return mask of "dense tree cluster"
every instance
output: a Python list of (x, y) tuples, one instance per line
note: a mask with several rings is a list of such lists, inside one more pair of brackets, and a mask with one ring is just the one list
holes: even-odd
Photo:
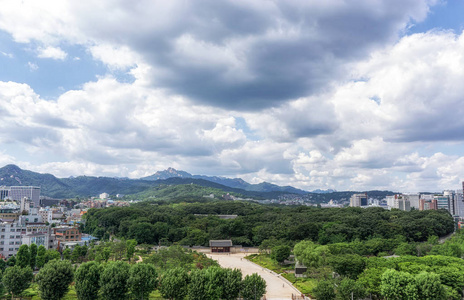
[[(145, 202), (127, 207), (118, 207), (103, 209), (92, 209), (85, 215), (86, 221), (85, 232), (104, 239), (112, 235), (127, 239), (135, 239), (138, 243), (159, 244), (207, 245), (209, 239), (232, 239), (234, 243), (246, 246), (256, 246), (277, 240), (279, 244), (292, 244), (297, 241), (308, 240), (322, 244), (369, 240), (376, 238), (395, 239), (399, 236), (405, 237), (405, 242), (415, 242), (426, 241), (429, 236), (443, 236), (454, 231), (454, 222), (447, 211), (412, 211), (408, 212), (396, 210), (389, 211), (381, 208), (345, 208), (341, 209), (308, 207), (303, 206), (293, 207), (275, 207), (243, 202), (230, 202), (218, 201), (207, 203), (183, 203)], [(237, 218), (228, 220), (220, 219), (217, 214), (237, 214)]]
[[(464, 262), (461, 249), (464, 242), (464, 236), (463, 232), (457, 232), (454, 237), (441, 244), (433, 236), (425, 243), (412, 244), (414, 254), (419, 256), (406, 255), (394, 257), (363, 256), (353, 250), (356, 243), (361, 249), (361, 242), (320, 245), (310, 241), (302, 241), (295, 245), (294, 252), (296, 259), (308, 266), (307, 275), (316, 279), (318, 283), (311, 293), (318, 299), (351, 299), (351, 293), (354, 299), (363, 299), (368, 295), (373, 299), (404, 299), (408, 300), (437, 299), (462, 299), (464, 287)], [(403, 242), (397, 247), (403, 251), (407, 243)], [(333, 272), (339, 276), (329, 276)]]

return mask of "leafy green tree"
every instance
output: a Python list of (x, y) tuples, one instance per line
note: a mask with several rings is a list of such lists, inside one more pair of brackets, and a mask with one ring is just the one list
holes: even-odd
[(102, 266), (98, 263), (94, 261), (89, 261), (91, 262), (84, 263), (76, 270), (75, 275), (75, 289), (79, 300), (91, 300), (98, 299), (98, 294), (100, 287), (100, 275), (102, 271)]
[(0, 272), (3, 272), (5, 269), (7, 265), (7, 263), (4, 259), (0, 259)]
[(340, 283), (337, 289), (337, 299), (343, 300), (348, 299), (364, 299), (366, 295), (366, 291), (363, 286), (359, 283), (352, 279), (346, 278), (344, 278)]
[(289, 257), (291, 250), (292, 249), (288, 246), (286, 245), (279, 245), (272, 248), (271, 254), (271, 258), (275, 260), (280, 263), (283, 263), (285, 259), (286, 259)]
[(108, 300), (116, 300), (125, 299), (128, 291), (128, 287), (127, 282), (129, 278), (129, 272), (130, 268), (128, 264), (121, 261), (117, 261), (115, 262), (111, 262), (106, 265), (101, 275), (100, 280), (101, 292), (103, 299)]
[(185, 269), (179, 267), (175, 268), (169, 269), (160, 277), (160, 285), (159, 290), (161, 294), (164, 298), (175, 300), (179, 300), (184, 298), (187, 294), (188, 279), (188, 275)]
[(358, 275), (362, 273), (366, 265), (365, 259), (361, 256), (356, 254), (347, 254), (343, 255), (332, 256), (329, 260), (329, 264), (333, 267), (334, 271), (342, 276), (346, 276), (352, 279), (357, 279)]
[(266, 283), (264, 279), (256, 273), (251, 274), (253, 275), (246, 275), (242, 283), (242, 287), (241, 296), (245, 299), (249, 300), (254, 299), (260, 299), (266, 292)]
[(37, 257), (37, 252), (38, 250), (37, 245), (33, 243), (34, 244), (31, 244), (29, 248), (30, 256), (30, 267), (34, 270), (36, 265)]
[(319, 281), (317, 285), (313, 288), (312, 292), (314, 296), (315, 296), (317, 300), (331, 300), (335, 299), (336, 295), (334, 288), (334, 284), (331, 282), (327, 280), (321, 280), (323, 281)]
[(240, 292), (242, 280), (242, 273), (240, 269), (224, 269), (223, 281), (222, 286), (222, 299), (229, 300), (233, 300), (237, 299)]
[(16, 257), (14, 256), (12, 256), (8, 258), (7, 262), (7, 266), (15, 266), (16, 264)]
[(411, 243), (404, 242), (400, 244), (399, 244), (394, 251), (396, 255), (404, 256), (405, 255), (415, 255), (417, 254), (415, 245)]
[(201, 300), (206, 299), (205, 296), (205, 287), (206, 289), (207, 280), (203, 270), (199, 269), (196, 269), (191, 272), (189, 276), (188, 291), (188, 299), (191, 300)]
[(313, 267), (315, 268), (320, 266), (326, 264), (327, 257), (330, 253), (328, 246), (320, 246), (316, 244), (311, 241), (301, 241), (295, 245), (294, 249), (294, 253), (297, 260), (303, 264), (308, 268)]
[(65, 250), (64, 248), (62, 255), (63, 255), (63, 259), (66, 260), (71, 260), (71, 250), (70, 248), (66, 248)]
[(20, 266), (22, 268), (26, 268), (24, 267), (30, 266), (30, 254), (28, 245), (24, 244), (20, 246), (16, 256), (16, 265)]
[(41, 244), (38, 248), (37, 253), (37, 257), (36, 264), (39, 269), (43, 267), (44, 266), (46, 261), (45, 260), (46, 250), (44, 246), (42, 245)]
[(156, 270), (153, 265), (142, 263), (133, 265), (130, 269), (128, 284), (129, 290), (135, 299), (139, 299), (141, 300), (148, 299), (150, 292), (156, 289), (158, 283)]
[(63, 298), (69, 290), (69, 286), (73, 280), (74, 273), (72, 265), (70, 261), (64, 260), (51, 260), (40, 270), (35, 279), (37, 283), (39, 288), (39, 292), (41, 299), (46, 300), (58, 300)]
[(438, 274), (432, 273), (423, 272), (415, 276), (416, 285), (418, 290), (418, 299), (425, 300), (442, 300), (446, 299), (446, 292), (440, 280), (440, 276)]
[(53, 260), (57, 260), (61, 259), (61, 257), (60, 253), (56, 250), (52, 249), (47, 249), (45, 253), (45, 264), (50, 261)]
[(76, 245), (72, 251), (70, 255), (70, 260), (74, 263), (78, 262), (81, 255), (81, 247), (80, 245)]
[(33, 272), (28, 265), (25, 269), (17, 265), (12, 267), (8, 267), (5, 271), (3, 275), (2, 282), (8, 292), (12, 294), (12, 297), (20, 295), (25, 289), (29, 288), (31, 282), (33, 278)]
[(381, 278), (386, 269), (384, 268), (366, 268), (358, 277), (358, 278), (357, 282), (361, 284), (366, 291), (368, 293), (375, 298), (379, 298), (381, 294), (380, 286), (381, 282)]
[(205, 298), (208, 299), (220, 299), (222, 295), (223, 291), (224, 270), (222, 268), (218, 267), (211, 267), (209, 268), (201, 270), (204, 271), (204, 275), (206, 279), (205, 294)]
[(411, 274), (405, 272), (401, 272), (391, 269), (384, 272), (381, 278), (381, 286), (380, 284), (381, 294), (388, 300), (418, 300), (418, 293), (416, 284), (414, 278)]
[(127, 240), (126, 242), (126, 246), (127, 250), (126, 254), (129, 261), (130, 262), (132, 258), (133, 257), (135, 252), (135, 248), (137, 244), (137, 241), (133, 239), (131, 240)]

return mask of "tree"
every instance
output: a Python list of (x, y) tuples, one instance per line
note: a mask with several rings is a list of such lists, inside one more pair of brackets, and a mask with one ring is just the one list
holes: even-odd
[(237, 269), (224, 269), (223, 282), (222, 287), (222, 299), (229, 300), (233, 300), (237, 299), (240, 292), (242, 279), (242, 274), (241, 270)]
[(37, 245), (33, 243), (34, 244), (31, 244), (29, 249), (30, 253), (30, 266), (34, 271), (36, 264), (37, 256), (37, 252), (38, 250)]
[(7, 262), (7, 266), (15, 266), (16, 264), (16, 257), (14, 256), (10, 256), (12, 257), (8, 258)]
[(102, 271), (102, 268), (100, 264), (94, 261), (84, 263), (79, 267), (75, 273), (75, 289), (79, 300), (93, 300), (98, 298), (98, 294), (100, 287), (100, 275)]
[(45, 263), (46, 263), (52, 260), (57, 260), (61, 259), (61, 255), (60, 254), (57, 250), (51, 249), (47, 250), (46, 249), (45, 256)]
[(223, 292), (223, 288), (224, 270), (219, 267), (211, 267), (203, 270), (206, 281), (204, 298), (209, 299), (215, 299), (219, 300), (221, 297)]
[(130, 267), (127, 263), (120, 261), (112, 262), (107, 264), (102, 273), (100, 279), (101, 293), (104, 299), (109, 300), (114, 300), (125, 299), (128, 291), (128, 287), (127, 283), (129, 276), (129, 271)]
[(277, 262), (281, 263), (285, 262), (283, 261), (288, 258), (290, 254), (291, 250), (291, 249), (289, 246), (285, 245), (280, 245), (273, 248), (272, 249), (271, 254), (271, 258), (276, 260)]
[(302, 241), (297, 243), (294, 248), (294, 252), (296, 259), (307, 267), (318, 267), (325, 264), (327, 256), (330, 252), (328, 246), (320, 246), (310, 241)]
[(160, 285), (159, 290), (161, 294), (164, 298), (171, 299), (175, 300), (182, 299), (187, 295), (188, 275), (185, 269), (178, 267), (169, 269), (161, 276), (160, 281)]
[(196, 269), (191, 272), (189, 276), (188, 293), (188, 299), (191, 300), (201, 300), (206, 298), (205, 296), (206, 278), (203, 270), (197, 269)]
[(46, 250), (44, 246), (42, 245), (41, 244), (38, 248), (37, 253), (37, 257), (36, 264), (39, 269), (43, 267), (44, 266), (46, 261), (45, 260)]
[(30, 266), (30, 255), (29, 248), (27, 244), (24, 244), (20, 246), (16, 256), (16, 265), (20, 266), (22, 268), (26, 268), (24, 267)]
[(23, 291), (29, 287), (31, 282), (33, 278), (33, 272), (29, 266), (25, 268), (20, 268), (22, 267), (15, 265), (17, 266), (10, 267), (5, 270), (2, 281), (7, 291), (12, 294), (13, 297), (20, 295)]
[(242, 284), (242, 289), (241, 294), (242, 298), (249, 300), (256, 299), (260, 299), (266, 292), (266, 283), (264, 279), (256, 273), (251, 274), (253, 275), (247, 275), (243, 281)]
[(366, 291), (361, 284), (357, 282), (352, 279), (346, 278), (344, 278), (340, 283), (337, 289), (337, 299), (343, 300), (348, 299), (364, 299), (366, 295)]
[(411, 274), (404, 272), (400, 272), (393, 269), (389, 269), (382, 274), (380, 287), (382, 295), (388, 300), (414, 300), (418, 299), (417, 289), (416, 284), (414, 278)]
[(135, 248), (137, 244), (137, 241), (133, 239), (131, 240), (127, 240), (126, 243), (127, 253), (127, 257), (129, 261), (130, 262), (135, 252)]
[(80, 245), (76, 245), (72, 251), (72, 252), (70, 256), (70, 260), (74, 263), (78, 262), (81, 255), (81, 247)]
[(336, 296), (333, 283), (327, 280), (321, 280), (323, 281), (319, 281), (317, 285), (313, 288), (312, 292), (314, 296), (315, 296), (317, 300), (331, 300), (335, 299)]
[(446, 299), (446, 291), (441, 283), (440, 276), (434, 273), (422, 272), (420, 274), (416, 275), (415, 279), (418, 292), (418, 299), (425, 300), (442, 300)]
[(150, 292), (156, 289), (158, 283), (156, 270), (154, 266), (150, 264), (139, 263), (134, 265), (130, 268), (128, 283), (129, 290), (135, 299), (139, 299), (141, 300), (148, 299)]
[(70, 260), (71, 258), (71, 249), (67, 248), (65, 249), (64, 250), (62, 254), (63, 256), (64, 261), (65, 260)]
[(358, 275), (362, 273), (365, 267), (366, 263), (364, 257), (356, 254), (347, 254), (343, 255), (332, 256), (329, 260), (329, 264), (331, 265), (335, 272), (342, 276), (346, 276), (352, 279), (357, 279)]
[(58, 300), (63, 298), (69, 290), (69, 286), (73, 280), (73, 268), (71, 262), (66, 260), (61, 261), (56, 259), (50, 261), (40, 270), (35, 279), (37, 283), (39, 288), (39, 292), (41, 299), (46, 300)]

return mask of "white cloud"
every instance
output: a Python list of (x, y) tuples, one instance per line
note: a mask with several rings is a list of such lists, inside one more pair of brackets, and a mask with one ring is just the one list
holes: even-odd
[(29, 68), (30, 71), (33, 72), (38, 70), (39, 68), (37, 64), (30, 62), (27, 63), (27, 64)]
[(67, 53), (62, 50), (61, 48), (57, 47), (48, 46), (46, 47), (39, 47), (37, 50), (39, 59), (40, 58), (49, 58), (57, 60), (65, 60), (67, 56)]

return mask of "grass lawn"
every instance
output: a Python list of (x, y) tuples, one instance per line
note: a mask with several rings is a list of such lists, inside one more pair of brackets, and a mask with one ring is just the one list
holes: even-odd
[[(32, 284), (31, 287), (26, 290), (23, 294), (23, 299), (34, 300), (42, 300), (39, 296), (38, 288), (37, 284)], [(67, 293), (63, 299), (64, 300), (78, 300), (74, 286), (70, 286), (69, 292)], [(149, 296), (149, 300), (160, 300), (164, 299), (161, 295), (158, 290), (154, 290)], [(5, 298), (0, 298), (3, 299), (11, 299), (11, 296), (9, 296)]]
[(302, 293), (306, 294), (311, 293), (312, 289), (316, 286), (317, 280), (310, 278), (296, 278), (294, 274), (288, 271), (293, 271), (295, 265), (289, 265), (283, 266), (278, 263), (274, 260), (270, 258), (269, 254), (254, 254), (246, 257), (246, 258), (251, 261), (261, 266), (271, 270), (279, 274), (283, 274), (281, 275), (288, 280)]

